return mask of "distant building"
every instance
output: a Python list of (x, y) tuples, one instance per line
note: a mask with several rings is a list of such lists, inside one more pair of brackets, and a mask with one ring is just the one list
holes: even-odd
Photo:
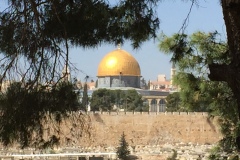
[(171, 84), (170, 80), (166, 80), (166, 75), (159, 75), (158, 74), (157, 79), (156, 81), (152, 81), (151, 79), (150, 84), (150, 88), (148, 89), (153, 90), (168, 91), (169, 91)]
[(152, 90), (167, 91), (171, 92), (172, 91), (177, 91), (178, 87), (177, 89), (177, 86), (174, 86), (173, 83), (173, 77), (175, 76), (176, 72), (176, 70), (175, 65), (172, 65), (171, 70), (171, 79), (169, 80), (166, 79), (166, 75), (161, 74), (157, 76), (157, 80), (156, 81), (152, 80), (150, 80), (150, 82), (149, 89)]

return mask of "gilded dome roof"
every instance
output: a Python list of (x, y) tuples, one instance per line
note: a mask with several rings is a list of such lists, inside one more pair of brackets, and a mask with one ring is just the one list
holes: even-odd
[(121, 49), (117, 49), (113, 51), (104, 56), (104, 57), (101, 61), (98, 67), (98, 72), (97, 76), (118, 76), (121, 74), (122, 76), (126, 75), (131, 76), (141, 76), (141, 73), (139, 65), (135, 58), (130, 54), (124, 50)]

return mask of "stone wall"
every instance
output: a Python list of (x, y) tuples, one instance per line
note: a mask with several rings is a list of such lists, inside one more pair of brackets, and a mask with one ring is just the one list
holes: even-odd
[(206, 113), (199, 113), (195, 112), (191, 113), (180, 112), (170, 113), (141, 113), (139, 112), (135, 113), (129, 112), (111, 113), (105, 112), (103, 113), (89, 113), (90, 118), (92, 127), (91, 131), (92, 135), (92, 139), (91, 146), (116, 146), (122, 133), (125, 132), (127, 140), (131, 146), (140, 145), (162, 145), (168, 143), (172, 144), (177, 143), (188, 143), (190, 142), (194, 144), (212, 144), (217, 142), (221, 137), (217, 124), (217, 119), (210, 119)]
[[(138, 112), (102, 112), (96, 113), (90, 112), (87, 114), (79, 112), (75, 112), (73, 113), (69, 113), (69, 118), (62, 122), (60, 129), (61, 129), (61, 143), (59, 147), (54, 149), (53, 153), (85, 153), (90, 152), (99, 153), (103, 152), (112, 153), (116, 151), (116, 148), (119, 144), (119, 140), (123, 132), (125, 133), (128, 144), (129, 142), (131, 154), (136, 156), (140, 159), (146, 160), (165, 159), (171, 155), (173, 150), (176, 150), (178, 154), (178, 158), (184, 157), (188, 159), (196, 159), (200, 156), (207, 158), (207, 152), (221, 139), (221, 135), (219, 131), (219, 127), (217, 124), (217, 118), (209, 118), (207, 113), (193, 112), (188, 113), (184, 112), (175, 112), (171, 113), (165, 112), (156, 113), (152, 112), (149, 113), (145, 112), (142, 113)], [(20, 151), (13, 148), (9, 150), (2, 150), (0, 154), (5, 155), (16, 153), (21, 154), (32, 154), (32, 148), (28, 151)], [(53, 129), (47, 132), (49, 133), (54, 131), (53, 127), (57, 124), (49, 123), (45, 126)], [(39, 151), (39, 153), (47, 153), (51, 152), (46, 150), (45, 152)], [(38, 153), (34, 148), (35, 154)]]
[(86, 147), (95, 147), (99, 146), (104, 147), (115, 147), (119, 144), (119, 140), (123, 132), (126, 134), (126, 139), (130, 146), (143, 145), (154, 146), (158, 145), (182, 143), (190, 143), (196, 145), (214, 144), (222, 138), (217, 123), (217, 118), (209, 118), (207, 113), (193, 112), (172, 112), (158, 112), (160, 113), (152, 112), (117, 112), (100, 112), (96, 113), (90, 112), (87, 114), (79, 112), (69, 113), (69, 118), (63, 121), (59, 127), (51, 121), (44, 122), (46, 131), (45, 136), (46, 138), (54, 134), (56, 135), (56, 130), (60, 135), (60, 146), (67, 147), (77, 146)]
[[(131, 146), (142, 145), (162, 145), (167, 143), (172, 144), (179, 143), (206, 144), (215, 144), (221, 137), (217, 123), (217, 118), (209, 118), (207, 113), (193, 112), (189, 113), (185, 112), (175, 112), (171, 113), (165, 112), (166, 113), (161, 112), (157, 113), (153, 112), (142, 112), (144, 113), (136, 112), (135, 113), (129, 112), (105, 112), (93, 113), (91, 112), (86, 115), (87, 118), (84, 123), (87, 128), (87, 132), (82, 132), (81, 125), (78, 125), (78, 117), (82, 117), (82, 114), (75, 116), (80, 113), (72, 113), (72, 118), (76, 125), (73, 125), (69, 122), (65, 123), (61, 130), (66, 139), (62, 139), (61, 145), (66, 146), (78, 146), (89, 147), (100, 146), (104, 147), (111, 146), (117, 146), (122, 133), (124, 132), (126, 136), (126, 139)], [(71, 142), (66, 141), (71, 139)]]

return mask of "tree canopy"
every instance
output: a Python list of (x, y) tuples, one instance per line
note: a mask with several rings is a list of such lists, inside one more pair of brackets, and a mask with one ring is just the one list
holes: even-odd
[[(236, 100), (237, 106), (236, 111), (234, 105), (230, 106), (231, 110), (236, 112), (238, 115), (238, 119), (240, 119), (240, 93), (239, 95), (240, 89), (240, 75), (238, 74), (240, 71), (240, 42), (239, 44), (240, 38), (240, 22), (239, 18), (240, 10), (240, 1), (232, 0), (221, 0), (220, 2), (222, 7), (223, 17), (225, 23), (227, 36), (227, 46), (226, 50), (222, 50), (225, 52), (220, 52), (216, 58), (214, 53), (212, 56), (206, 58), (206, 63), (208, 70), (209, 68), (208, 76), (211, 81), (217, 81), (222, 82), (222, 81), (226, 82)], [(193, 48), (186, 47), (186, 37), (183, 33), (182, 35), (176, 37), (176, 44), (170, 49), (173, 54), (173, 60), (176, 61), (180, 60), (184, 55), (189, 55), (192, 51)], [(235, 135), (234, 145), (236, 143), (240, 151), (240, 135), (239, 133)], [(211, 40), (209, 41), (205, 41), (211, 44), (217, 44), (215, 40)], [(228, 90), (227, 91), (228, 94)]]
[[(56, 87), (54, 87), (49, 90), (44, 86), (40, 86), (30, 91), (19, 82), (15, 82), (7, 89), (6, 93), (1, 93), (0, 98), (0, 107), (1, 111), (0, 124), (0, 139), (3, 144), (7, 146), (12, 144), (19, 143), (22, 148), (31, 146), (40, 147), (47, 147), (52, 146), (57, 144), (59, 140), (59, 136), (57, 132), (49, 135), (49, 140), (44, 137), (46, 130), (46, 123), (55, 123), (60, 124), (64, 118), (69, 117), (68, 112), (79, 110), (78, 94), (74, 92), (72, 84), (63, 82), (59, 83)], [(56, 130), (54, 126), (51, 126), (51, 128), (56, 131), (61, 129), (56, 126)], [(53, 117), (50, 119), (49, 114)]]
[(103, 88), (104, 89), (99, 89), (93, 92), (91, 99), (91, 103), (90, 103), (92, 112), (93, 111), (110, 111), (122, 109), (125, 111), (148, 111), (148, 106), (144, 106), (143, 103), (142, 96), (135, 90), (125, 90), (127, 91), (121, 90), (111, 90)]
[[(169, 37), (163, 35), (159, 45), (160, 49), (161, 50), (168, 54), (172, 52), (176, 52), (176, 48), (180, 47), (181, 51), (179, 51), (180, 55), (179, 58), (176, 53), (172, 59), (178, 68), (178, 72), (172, 82), (180, 88), (179, 93), (170, 94), (167, 98), (167, 107), (169, 110), (186, 111), (205, 111), (209, 112), (210, 116), (219, 116), (219, 123), (221, 127), (221, 131), (223, 134), (223, 139), (218, 143), (220, 144), (219, 153), (224, 152), (230, 153), (237, 150), (238, 143), (236, 140), (239, 135), (239, 129), (240, 127), (236, 100), (231, 89), (229, 87), (226, 82), (222, 82), (210, 81), (207, 75), (209, 74), (209, 69), (207, 64), (212, 61), (220, 63), (229, 63), (229, 60), (225, 54), (227, 50), (227, 44), (219, 39), (216, 40), (217, 32), (212, 33), (196, 32), (191, 35), (185, 35), (175, 34)], [(183, 36), (182, 42), (183, 46), (178, 46), (178, 36)]]
[[(217, 88), (218, 83), (210, 81), (208, 77), (209, 71), (208, 64), (213, 62), (224, 63), (229, 61), (226, 54), (227, 46), (226, 42), (220, 39), (220, 35), (216, 32), (210, 33), (206, 33), (198, 31), (191, 35), (181, 34), (175, 34), (168, 38), (166, 35), (161, 35), (161, 38), (159, 46), (160, 50), (167, 54), (174, 53), (172, 60), (178, 68), (178, 72), (173, 81), (175, 85), (181, 88), (180, 94), (181, 104), (186, 110), (191, 111), (210, 111), (209, 104), (213, 102), (212, 98), (217, 96), (220, 91), (222, 92), (221, 87)], [(181, 37), (181, 42), (179, 42), (179, 37)]]
[(115, 105), (115, 98), (114, 94), (115, 95), (113, 90), (101, 89), (97, 89), (99, 90), (94, 91), (92, 95), (91, 102), (91, 110), (96, 111), (111, 111), (113, 108), (114, 103)]
[[(223, 18), (225, 23), (227, 36), (227, 46), (226, 50), (220, 51), (216, 58), (216, 54), (209, 55), (205, 58), (207, 67), (209, 69), (208, 76), (211, 81), (217, 81), (222, 82), (222, 81), (226, 82), (229, 87), (230, 87), (237, 102), (238, 109), (237, 110), (238, 116), (240, 119), (240, 80), (239, 82), (240, 77), (239, 73), (240, 69), (239, 65), (240, 61), (240, 42), (239, 44), (240, 36), (240, 22), (239, 18), (240, 10), (240, 1), (232, 0), (220, 0), (220, 4), (222, 8)], [(180, 34), (181, 35), (176, 35), (175, 40), (176, 44), (170, 49), (173, 54), (173, 61), (177, 61), (183, 57), (183, 56), (191, 54), (194, 48), (190, 48), (186, 47), (186, 35)], [(204, 42), (203, 43), (215, 44), (217, 44), (215, 40), (211, 38)], [(185, 25), (183, 25), (183, 34), (186, 28)], [(203, 49), (207, 51), (208, 49), (203, 46), (202, 50)], [(198, 60), (203, 61), (200, 59), (191, 59), (196, 61)], [(192, 2), (198, 2), (193, 0)], [(237, 143), (240, 143), (239, 139)], [(214, 33), (211, 34), (215, 35)], [(212, 37), (215, 38), (215, 36)], [(240, 139), (240, 137), (237, 138)]]
[(32, 0), (28, 1), (24, 0), (8, 0), (7, 8), (0, 12), (0, 51), (1, 57), (0, 62), (1, 64), (0, 69), (1, 81), (7, 78), (18, 79), (25, 81), (29, 80), (33, 84), (41, 82), (57, 81), (62, 76), (58, 72), (62, 70), (63, 65), (74, 67), (69, 60), (69, 48), (74, 46), (81, 47), (95, 47), (105, 43), (115, 44), (122, 43), (126, 40), (130, 40), (134, 48), (138, 47), (144, 41), (156, 36), (156, 31), (159, 26), (159, 22), (154, 10), (157, 0), (126, 0), (113, 3), (103, 0), (40, 0), (36, 1)]
[[(86, 93), (87, 88), (84, 86), (83, 104), (77, 104), (77, 97), (72, 84), (64, 85), (60, 83), (65, 76), (61, 71), (65, 66), (67, 75), (68, 68), (75, 69), (73, 64), (69, 60), (69, 48), (74, 47), (84, 47), (82, 48), (96, 47), (104, 43), (114, 44), (123, 43), (127, 40), (131, 41), (133, 48), (139, 47), (141, 43), (151, 38), (156, 37), (156, 32), (159, 27), (159, 22), (154, 9), (158, 0), (127, 0), (116, 2), (112, 2), (105, 0), (36, 0), (5, 0), (6, 4), (6, 8), (0, 11), (0, 83), (7, 80), (20, 82), (11, 85), (7, 92), (2, 91), (1, 100), (1, 113), (0, 140), (6, 145), (16, 142), (25, 147), (32, 144), (33, 141), (40, 145), (45, 146), (51, 142), (57, 142), (58, 138), (57, 136), (45, 143), (42, 138), (43, 130), (42, 123), (47, 113), (55, 115), (57, 122), (61, 120), (61, 116), (67, 115), (68, 111), (77, 110), (76, 106), (82, 106), (84, 109), (88, 103), (88, 99)], [(39, 139), (32, 139), (32, 133), (39, 134)], [(49, 92), (45, 89), (50, 87), (56, 88)]]

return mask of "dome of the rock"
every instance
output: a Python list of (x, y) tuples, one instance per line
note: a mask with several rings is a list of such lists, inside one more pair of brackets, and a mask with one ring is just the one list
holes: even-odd
[(97, 76), (118, 76), (121, 74), (124, 76), (141, 76), (141, 73), (139, 65), (135, 58), (130, 54), (124, 50), (120, 49), (117, 49), (107, 54), (101, 61), (98, 67), (98, 72)]
[(140, 67), (138, 63), (134, 57), (129, 53), (126, 51), (119, 48), (111, 52), (104, 56), (100, 63), (98, 67), (98, 71), (97, 75), (98, 79), (98, 88), (126, 87), (139, 88), (140, 88), (140, 80), (141, 74)]

